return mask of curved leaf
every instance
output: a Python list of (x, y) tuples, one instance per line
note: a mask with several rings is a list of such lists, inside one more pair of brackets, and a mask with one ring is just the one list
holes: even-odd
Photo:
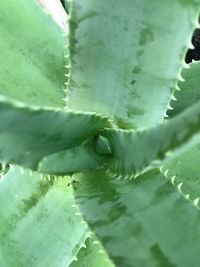
[(17, 1), (13, 0), (1, 1), (0, 6), (0, 37), (0, 52), (1, 56), (0, 73), (0, 94), (15, 98), (19, 100), (33, 104), (59, 107), (65, 105), (62, 99), (64, 96), (64, 83), (66, 79), (64, 75), (65, 71), (64, 67), (65, 63), (64, 54), (68, 52), (64, 46), (67, 41), (63, 36), (63, 32), (50, 17), (42, 9), (39, 5), (36, 0)]
[(64, 2), (63, 4), (61, 0), (37, 0), (43, 7), (51, 16), (54, 20), (64, 31), (68, 31), (67, 16), (67, 14), (64, 9)]
[[(173, 159), (163, 166), (163, 170), (167, 171), (167, 175), (172, 178), (173, 184), (179, 188), (183, 193), (186, 197), (194, 201), (194, 205), (198, 206), (198, 204), (200, 197), (200, 169), (199, 165), (200, 159), (200, 147), (199, 145), (195, 147)], [(180, 82), (179, 86), (181, 90), (176, 92), (175, 97), (178, 99), (170, 104), (175, 108), (167, 113), (171, 116), (171, 117), (181, 112), (187, 108), (194, 105), (200, 98), (199, 84), (200, 82), (199, 76), (200, 70), (200, 66), (199, 62), (194, 61), (188, 65), (189, 69), (183, 70), (182, 75), (184, 79), (184, 82)]]
[(80, 207), (81, 211), (92, 230), (94, 231), (106, 250), (117, 266), (133, 267), (134, 266), (153, 267), (157, 266), (178, 267), (198, 266), (200, 259), (199, 249), (200, 243), (200, 223), (199, 219), (200, 215), (199, 211), (186, 200), (163, 175), (156, 170), (151, 170), (135, 180), (127, 181), (113, 179), (107, 174), (102, 171), (77, 175), (76, 178), (80, 183), (74, 191), (77, 203)]
[(110, 260), (103, 249), (99, 242), (93, 237), (86, 239), (86, 241), (85, 248), (82, 248), (78, 253), (77, 257), (77, 261), (75, 261), (69, 266), (72, 267), (114, 267), (113, 263)]
[(99, 116), (95, 114), (89, 113), (68, 112), (57, 109), (42, 109), (35, 107), (29, 107), (17, 102), (8, 102), (7, 99), (0, 98), (0, 161), (2, 162), (15, 163), (30, 168), (36, 169), (39, 162), (44, 157), (51, 154), (75, 147), (84, 141), (96, 135), (100, 129), (109, 126), (107, 118)]
[(173, 106), (173, 110), (168, 110), (167, 114), (171, 117), (183, 111), (187, 108), (191, 106), (200, 100), (200, 62), (196, 62), (194, 61), (190, 64), (189, 64), (187, 69), (183, 69), (181, 74), (184, 80), (185, 81), (180, 81), (179, 84), (180, 91), (176, 91), (175, 93), (175, 97), (178, 101), (172, 101), (171, 104), (172, 108)]
[[(110, 129), (103, 130), (102, 133), (110, 141), (112, 149), (112, 155), (109, 166), (116, 175), (130, 176), (131, 177), (141, 172), (151, 164), (156, 164), (152, 161), (163, 160), (168, 156), (168, 158), (182, 153), (198, 143), (200, 143), (200, 138), (199, 134), (200, 130), (200, 103), (198, 103), (187, 110), (169, 121), (151, 128), (141, 131)], [(161, 164), (159, 161), (157, 164)]]
[(187, 45), (197, 22), (199, 1), (187, 0), (154, 1), (144, 0), (126, 0), (122, 1), (108, 0), (73, 0), (71, 4), (70, 27), (71, 70), (67, 96), (69, 100), (67, 103), (70, 108), (78, 110), (100, 112), (113, 117), (115, 123), (118, 127), (127, 129), (139, 127), (149, 127), (163, 119), (172, 93), (175, 88)]
[(200, 147), (199, 145), (194, 148), (193, 148), (179, 156), (170, 161), (166, 164), (164, 164), (163, 169), (163, 171), (167, 171), (169, 177), (173, 178), (173, 181), (174, 185), (179, 186), (180, 189), (184, 194), (185, 195), (192, 200), (196, 200), (196, 204), (197, 206), (200, 199)]
[(77, 147), (48, 156), (42, 159), (38, 166), (38, 171), (42, 173), (55, 174), (60, 174), (73, 173), (83, 171), (93, 170), (96, 169), (101, 168), (106, 165), (109, 158), (109, 156), (101, 155), (97, 154), (94, 149), (94, 144), (93, 140), (90, 140), (84, 143), (84, 144)]
[(0, 181), (0, 249), (0, 266), (5, 267), (25, 267), (29, 266), (36, 267), (56, 267), (58, 266), (65, 267), (72, 262), (79, 249), (84, 243), (87, 231), (87, 226), (83, 222), (83, 218), (74, 214), (79, 210), (75, 207), (71, 190), (67, 185), (67, 178), (59, 177), (49, 180), (36, 173), (32, 173), (28, 170), (24, 170), (18, 167), (13, 167)]

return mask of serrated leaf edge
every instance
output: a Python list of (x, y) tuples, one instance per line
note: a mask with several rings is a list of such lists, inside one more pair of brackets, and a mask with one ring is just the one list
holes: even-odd
[[(185, 80), (182, 74), (183, 69), (189, 69), (191, 66), (185, 62), (185, 56), (188, 49), (194, 49), (194, 47), (191, 41), (193, 33), (193, 32), (195, 29), (196, 28), (200, 28), (199, 17), (199, 15), (198, 14), (197, 16), (192, 23), (193, 29), (191, 29), (191, 34), (189, 38), (186, 46), (184, 50), (184, 56), (182, 59), (182, 61), (181, 66), (177, 75), (177, 78), (176, 83), (174, 89), (171, 94), (171, 99), (168, 105), (164, 115), (164, 119), (165, 119), (169, 118), (168, 111), (173, 110), (174, 108), (174, 101), (178, 101), (177, 95), (175, 98), (175, 95), (177, 91), (181, 91), (181, 83), (185, 82)], [(197, 13), (199, 14), (199, 12)]]
[(169, 173), (170, 170), (166, 168), (164, 167), (166, 166), (162, 166), (161, 168), (160, 166), (160, 171), (166, 179), (170, 181), (170, 182), (183, 197), (188, 201), (191, 205), (199, 210), (200, 210), (200, 196), (196, 198), (192, 198), (192, 197), (188, 192), (184, 192), (183, 190), (184, 184), (183, 182), (177, 182), (177, 176), (175, 175), (170, 176)]

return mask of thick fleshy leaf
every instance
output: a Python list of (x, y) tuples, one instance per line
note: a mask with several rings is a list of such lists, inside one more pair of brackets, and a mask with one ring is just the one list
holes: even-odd
[[(112, 149), (112, 156), (109, 165), (112, 171), (117, 175), (129, 176), (131, 177), (139, 173), (149, 166), (154, 161), (165, 159), (168, 151), (169, 153), (170, 151), (171, 157), (182, 153), (198, 143), (200, 143), (200, 103), (198, 103), (176, 117), (164, 123), (142, 131), (127, 130), (111, 129), (103, 130), (102, 133), (110, 141)], [(157, 164), (161, 164), (161, 162), (157, 162)], [(168, 156), (170, 156), (168, 152)]]
[(77, 110), (101, 112), (112, 117), (119, 128), (125, 128), (148, 127), (162, 120), (164, 116), (173, 91), (177, 82), (179, 71), (182, 66), (187, 45), (197, 21), (199, 1), (185, 0), (155, 1), (143, 0), (126, 0), (122, 1), (108, 0), (73, 0), (70, 18), (70, 38), (71, 68), (68, 89), (68, 107)]
[[(179, 188), (187, 197), (194, 201), (194, 205), (198, 205), (200, 194), (200, 147), (198, 144), (197, 146), (170, 161), (163, 166), (163, 170), (167, 171), (167, 175), (172, 179), (173, 184)], [(172, 117), (186, 109), (186, 108), (195, 104), (200, 98), (199, 83), (200, 85), (200, 66), (199, 62), (193, 62), (188, 65), (190, 69), (185, 69), (181, 72), (185, 82), (180, 82), (179, 86), (181, 90), (176, 92), (175, 96), (178, 100), (171, 103), (174, 108), (173, 110), (169, 110), (168, 114)]]
[(94, 147), (94, 142), (93, 140), (89, 140), (84, 143), (84, 144), (77, 147), (48, 156), (43, 158), (41, 162), (39, 163), (38, 167), (38, 171), (42, 173), (55, 174), (60, 174), (73, 173), (83, 171), (93, 170), (104, 167), (105, 166), (110, 158), (109, 156), (101, 155), (95, 152)]
[(172, 107), (173, 107), (173, 110), (168, 110), (167, 114), (171, 117), (181, 112), (187, 108), (191, 106), (200, 100), (200, 62), (196, 62), (194, 61), (190, 64), (189, 64), (187, 69), (183, 69), (182, 72), (182, 76), (184, 80), (179, 82), (179, 87), (180, 91), (177, 90), (175, 93), (175, 98), (178, 100), (170, 102)]
[(159, 266), (179, 267), (198, 266), (200, 259), (199, 249), (200, 245), (200, 215), (199, 210), (186, 200), (164, 176), (156, 170), (152, 170), (135, 180), (127, 181), (113, 179), (107, 174), (103, 172), (98, 172), (81, 174), (76, 177), (80, 183), (74, 191), (76, 201), (89, 225), (101, 241), (107, 252), (118, 267), (122, 266), (131, 267), (135, 266), (152, 267)]
[(36, 169), (39, 162), (45, 156), (71, 148), (75, 147), (87, 139), (97, 135), (98, 131), (99, 130), (109, 125), (107, 118), (103, 118), (100, 116), (90, 113), (77, 113), (64, 111), (57, 109), (42, 109), (35, 107), (29, 107), (16, 102), (6, 102), (4, 98), (1, 98), (0, 105), (0, 159), (1, 162), (15, 163), (30, 168)]
[(180, 190), (189, 198), (192, 200), (196, 200), (194, 204), (198, 205), (198, 203), (200, 199), (200, 147), (199, 145), (194, 148), (168, 162), (168, 163), (163, 166), (163, 170), (167, 171), (167, 175), (171, 178), (174, 184), (174, 185), (179, 186)]
[(53, 106), (60, 107), (64, 106), (63, 98), (64, 96), (64, 83), (66, 79), (64, 67), (65, 63), (64, 54), (68, 52), (64, 46), (67, 42), (63, 36), (63, 32), (56, 24), (49, 15), (45, 13), (36, 0), (30, 0), (22, 1), (10, 0), (0, 2), (0, 37), (0, 52), (1, 56), (0, 63), (0, 94), (12, 97), (18, 100), (27, 102), (32, 104)]
[(105, 251), (101, 245), (100, 244), (98, 240), (97, 240), (93, 237), (87, 239), (85, 245), (86, 247), (81, 249), (78, 253), (77, 256), (77, 261), (75, 261), (69, 266), (72, 267), (114, 267), (113, 263), (111, 261), (108, 257)]
[(41, 179), (41, 175), (36, 173), (32, 173), (28, 170), (24, 170), (18, 167), (14, 167), (4, 176), (0, 180), (0, 255), (0, 267), (25, 267), (29, 266), (36, 267), (66, 267), (72, 262), (79, 249), (84, 243), (87, 234), (87, 226), (83, 222), (83, 218), (74, 214), (78, 211), (74, 203), (71, 188), (67, 186), (67, 178), (61, 177), (53, 180)]

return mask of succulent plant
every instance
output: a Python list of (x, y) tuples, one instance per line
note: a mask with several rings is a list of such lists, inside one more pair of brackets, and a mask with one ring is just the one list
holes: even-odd
[(190, 64), (185, 64), (185, 56), (188, 48), (192, 48), (191, 40), (193, 32), (199, 26), (198, 21), (200, 0), (188, 0), (151, 1), (143, 0), (72, 0), (64, 6), (68, 9), (68, 30), (61, 29), (35, 0), (17, 1), (11, 0), (0, 3), (0, 63), (0, 220), (0, 266), (5, 267), (59, 267), (71, 266), (108, 267), (114, 266), (125, 267), (198, 267), (200, 259), (199, 253), (200, 241), (200, 213), (199, 209), (200, 189), (200, 169), (199, 165), (200, 153), (200, 94), (199, 90), (200, 78), (200, 64), (194, 61)]

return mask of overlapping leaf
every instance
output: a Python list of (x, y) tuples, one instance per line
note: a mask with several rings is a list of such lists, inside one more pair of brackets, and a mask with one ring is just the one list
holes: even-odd
[[(179, 187), (180, 190), (185, 194), (187, 198), (192, 199), (197, 206), (200, 198), (200, 164), (200, 147), (198, 144), (197, 146), (170, 161), (166, 164), (164, 164), (163, 169), (168, 171), (168, 175), (172, 180), (174, 185)], [(183, 70), (182, 75), (185, 81), (179, 83), (180, 91), (177, 91), (175, 95), (178, 100), (171, 103), (174, 109), (167, 112), (171, 117), (179, 113), (187, 108), (187, 107), (192, 106), (198, 101), (200, 97), (199, 88), (200, 81), (199, 77), (200, 70), (200, 66), (199, 62), (192, 62), (189, 66), (189, 68)]]
[(64, 46), (67, 42), (63, 35), (62, 31), (54, 22), (49, 15), (44, 12), (36, 0), (17, 1), (13, 0), (0, 2), (0, 62), (0, 94), (6, 95), (28, 103), (40, 105), (45, 105), (57, 107), (64, 106), (63, 97), (64, 99), (64, 83), (66, 79), (64, 75), (65, 71), (64, 67), (66, 59), (64, 61), (64, 54), (68, 52)]
[(74, 148), (51, 155), (46, 157), (39, 163), (38, 170), (39, 172), (51, 174), (65, 174), (70, 172), (72, 173), (97, 169), (107, 165), (109, 160), (112, 155), (109, 156), (96, 153), (94, 149), (94, 140), (92, 139), (90, 140), (85, 142), (84, 144)]
[(179, 267), (198, 266), (200, 259), (199, 251), (200, 241), (200, 229), (199, 210), (192, 206), (174, 187), (163, 175), (156, 170), (152, 170), (135, 180), (129, 181), (120, 181), (112, 178), (103, 171), (99, 172), (80, 174), (79, 179), (80, 183), (74, 191), (76, 201), (79, 205), (82, 212), (89, 225), (101, 241), (106, 250), (117, 266), (123, 266), (130, 267), (137, 266), (149, 267), (162, 266)]
[(100, 112), (113, 117), (114, 121), (119, 128), (125, 128), (148, 127), (162, 120), (166, 110), (177, 81), (187, 45), (197, 21), (199, 1), (181, 0), (160, 1), (138, 0), (111, 1), (103, 0), (73, 0), (70, 18), (70, 38), (71, 66), (68, 96), (68, 106), (73, 109)]
[(165, 159), (167, 152), (175, 152), (171, 156), (178, 155), (176, 154), (181, 153), (200, 142), (200, 138), (199, 134), (200, 128), (200, 103), (198, 103), (192, 107), (173, 119), (170, 120), (166, 123), (141, 131), (137, 131), (110, 129), (102, 131), (102, 134), (111, 142), (112, 152), (112, 156), (109, 165), (112, 171), (118, 175), (129, 176), (133, 176), (141, 172), (146, 168), (151, 166), (151, 163), (156, 160), (161, 160)]
[(48, 266), (55, 267), (59, 266), (64, 267), (68, 266), (73, 260), (80, 248), (84, 243), (87, 231), (87, 226), (83, 223), (83, 219), (75, 214), (78, 210), (75, 208), (71, 188), (67, 186), (67, 178), (61, 177), (50, 181), (46, 178), (41, 179), (40, 175), (36, 173), (32, 173), (28, 170), (24, 170), (18, 167), (14, 167), (4, 176), (0, 180), (0, 259), (0, 267), (25, 267), (29, 266), (36, 267), (46, 267)]
[(98, 241), (92, 235), (92, 237), (87, 239), (86, 241), (85, 248), (82, 248), (77, 255), (77, 261), (75, 261), (69, 266), (72, 267), (114, 267), (113, 263), (110, 260), (106, 254), (106, 253)]
[(184, 80), (185, 81), (180, 81), (179, 84), (180, 91), (176, 91), (175, 94), (175, 98), (178, 100), (170, 102), (172, 107), (173, 107), (173, 110), (168, 110), (167, 114), (171, 117), (183, 111), (187, 108), (191, 106), (200, 100), (200, 62), (197, 62), (193, 61), (192, 63), (188, 65), (188, 68), (184, 69), (183, 69), (181, 74)]
[[(0, 119), (2, 122), (0, 126), (0, 159), (6, 162), (10, 162), (34, 169), (38, 169), (42, 172), (56, 174), (63, 174), (98, 168), (106, 164), (114, 173), (125, 176), (131, 176), (137, 174), (142, 171), (147, 167), (155, 160), (165, 158), (167, 152), (181, 148), (181, 153), (183, 153), (185, 147), (181, 147), (185, 144), (187, 149), (200, 141), (197, 135), (200, 129), (200, 102), (175, 118), (167, 122), (156, 127), (141, 131), (109, 129), (104, 129), (110, 126), (110, 122), (106, 118), (90, 113), (76, 113), (57, 110), (30, 108), (9, 102), (5, 102), (3, 98), (0, 107)], [(107, 138), (108, 143), (107, 145), (103, 140), (99, 146), (99, 142), (94, 143), (94, 137), (100, 134)], [(110, 141), (111, 145), (110, 152), (107, 146)]]
[[(126, 129), (151, 126), (162, 119), (175, 86), (187, 42), (193, 29), (198, 10), (199, 1), (180, 0), (160, 1), (133, 1), (129, 0), (121, 1), (74, 0), (72, 4), (70, 45), (72, 69), (66, 75), (70, 77), (68, 95), (69, 99), (68, 106), (77, 110), (102, 112), (107, 116), (111, 116), (118, 127)], [(110, 126), (106, 118), (90, 113), (70, 112), (22, 106), (2, 100), (0, 104), (0, 160), (17, 163), (37, 170), (38, 164), (41, 171), (52, 173), (65, 173), (96, 168), (108, 163), (111, 170), (122, 175), (130, 175), (140, 172), (155, 159), (162, 159), (169, 150), (173, 150), (184, 144), (200, 130), (200, 104), (167, 123), (141, 132), (103, 129)], [(117, 266), (138, 266), (149, 267), (162, 266), (179, 267), (198, 266), (200, 239), (199, 211), (191, 206), (171, 184), (156, 170), (151, 170), (134, 182), (121, 182), (111, 179), (110, 175), (102, 171), (86, 173), (74, 177), (81, 178), (76, 185), (75, 196), (86, 219), (101, 241)], [(0, 202), (7, 204), (0, 206), (0, 256), (0, 265), (12, 267), (39, 266), (65, 266), (70, 263), (84, 240), (86, 225), (80, 225), (81, 217), (75, 218), (71, 208), (71, 193), (65, 186), (66, 180), (59, 179), (53, 183), (42, 181), (36, 172), (31, 178), (29, 171), (19, 174), (19, 169), (15, 168), (6, 175), (6, 179), (1, 181), (0, 192)], [(49, 23), (34, 2), (29, 1), (25, 3), (12, 1), (0, 4), (2, 14), (0, 50), (5, 50), (0, 68), (0, 93), (18, 98), (20, 85), (24, 93), (23, 101), (40, 104), (60, 106), (63, 80), (63, 40), (60, 33), (55, 26), (49, 27)], [(104, 148), (97, 146), (93, 151), (93, 137), (100, 134), (107, 137), (111, 144), (112, 155), (104, 154)], [(10, 5), (18, 17), (8, 15)], [(37, 29), (44, 23), (44, 34)], [(192, 139), (192, 145), (200, 141)], [(13, 66), (8, 71), (5, 66)], [(37, 101), (39, 92), (41, 100)], [(11, 71), (11, 76), (6, 75)]]
[[(88, 141), (81, 146), (52, 155), (45, 158), (40, 162), (39, 171), (53, 174), (60, 173), (66, 173), (71, 167), (71, 172), (75, 172), (98, 168), (107, 165), (115, 174), (119, 176), (121, 175), (127, 178), (131, 178), (148, 168), (152, 168), (153, 165), (161, 166), (164, 159), (166, 162), (166, 155), (168, 161), (173, 157), (181, 154), (200, 143), (199, 133), (200, 129), (200, 102), (173, 119), (163, 124), (141, 131), (125, 130), (109, 129), (105, 129), (99, 132), (100, 136), (99, 137), (100, 142), (92, 140)], [(105, 142), (101, 140), (101, 138), (105, 138)]]
[(37, 169), (38, 163), (42, 158), (51, 154), (75, 147), (93, 136), (97, 135), (99, 129), (109, 126), (107, 119), (91, 113), (84, 114), (64, 111), (60, 110), (42, 109), (34, 107), (31, 108), (20, 104), (21, 103), (8, 102), (7, 99), (1, 98), (0, 105), (0, 161), (19, 164), (33, 169)]
[(174, 185), (178, 186), (179, 185), (183, 193), (192, 200), (196, 199), (196, 203), (197, 205), (200, 198), (200, 147), (199, 145), (194, 148), (193, 148), (179, 156), (170, 161), (166, 164), (163, 167), (163, 171), (168, 169), (168, 176), (172, 178)]

